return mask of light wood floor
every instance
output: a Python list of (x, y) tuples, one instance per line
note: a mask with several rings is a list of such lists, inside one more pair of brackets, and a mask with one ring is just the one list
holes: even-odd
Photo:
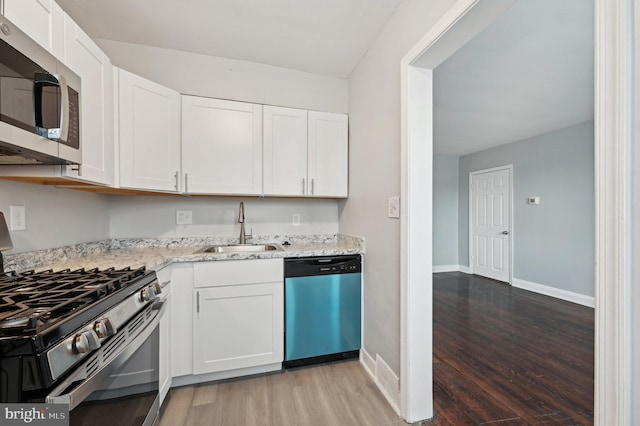
[(368, 425), (384, 426), (407, 425), (395, 413), (357, 360), (289, 370), (285, 372), (213, 384), (206, 384), (172, 389), (161, 413), (160, 426), (190, 425), (267, 426), (345, 426)]

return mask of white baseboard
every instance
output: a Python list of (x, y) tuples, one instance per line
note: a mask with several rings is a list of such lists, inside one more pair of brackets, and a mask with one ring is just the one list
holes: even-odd
[(545, 285), (514, 278), (511, 284), (515, 287), (531, 291), (564, 300), (574, 303), (593, 308), (595, 307), (595, 297), (580, 294), (556, 288)]
[(360, 361), (363, 366), (381, 392), (398, 416), (401, 416), (399, 407), (400, 400), (399, 379), (382, 358), (377, 353), (375, 359), (368, 354), (365, 349), (361, 349), (360, 354)]
[(435, 264), (432, 268), (433, 273), (452, 272), (458, 272), (469, 273), (469, 268), (468, 266), (458, 265), (438, 265), (437, 267)]

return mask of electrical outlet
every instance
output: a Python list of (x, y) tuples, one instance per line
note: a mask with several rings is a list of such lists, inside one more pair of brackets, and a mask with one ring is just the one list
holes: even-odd
[(192, 211), (190, 210), (178, 210), (176, 213), (176, 224), (179, 225), (188, 225), (192, 224)]
[(300, 221), (301, 215), (299, 214), (292, 214), (292, 225), (295, 226), (300, 226)]
[(22, 231), (26, 230), (26, 210), (25, 206), (21, 205), (20, 206), (14, 205), (10, 205), (10, 213), (11, 231)]

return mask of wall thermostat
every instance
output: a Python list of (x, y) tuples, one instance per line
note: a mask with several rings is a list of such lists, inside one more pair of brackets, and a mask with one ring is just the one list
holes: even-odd
[(540, 203), (540, 197), (538, 196), (530, 196), (532, 197), (528, 197), (527, 202), (532, 205), (539, 205)]

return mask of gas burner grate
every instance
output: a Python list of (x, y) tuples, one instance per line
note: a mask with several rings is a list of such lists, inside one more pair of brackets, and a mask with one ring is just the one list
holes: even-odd
[(100, 299), (126, 286), (146, 272), (144, 267), (133, 269), (128, 267), (121, 269), (111, 268), (103, 270), (97, 268), (91, 269), (64, 270), (58, 271), (48, 270), (40, 272), (30, 271), (19, 273), (12, 272), (0, 276), (0, 333), (24, 332), (67, 317)]

